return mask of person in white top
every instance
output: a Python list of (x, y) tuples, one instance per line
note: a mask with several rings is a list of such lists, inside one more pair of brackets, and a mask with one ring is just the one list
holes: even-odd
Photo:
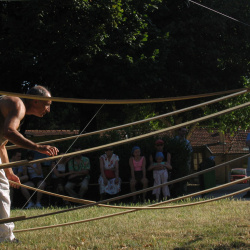
[(101, 200), (104, 199), (105, 195), (107, 194), (114, 195), (121, 191), (121, 180), (119, 176), (119, 157), (115, 154), (113, 152), (113, 148), (108, 148), (105, 150), (105, 154), (101, 155), (99, 159), (100, 164), (100, 168), (101, 174), (98, 181), (99, 183)]

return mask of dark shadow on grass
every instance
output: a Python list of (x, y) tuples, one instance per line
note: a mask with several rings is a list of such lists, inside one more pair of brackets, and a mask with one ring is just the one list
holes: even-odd
[(193, 249), (193, 247), (189, 246), (192, 244), (198, 241), (200, 241), (204, 238), (200, 237), (196, 237), (195, 239), (191, 240), (185, 244), (185, 247), (178, 247), (173, 249), (176, 250), (182, 250)]

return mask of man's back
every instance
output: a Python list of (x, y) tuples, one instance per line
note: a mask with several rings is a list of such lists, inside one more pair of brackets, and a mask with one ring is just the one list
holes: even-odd
[(18, 119), (18, 124), (16, 128), (14, 125), (15, 129), (18, 129), (21, 119), (23, 119), (23, 118), (25, 114), (25, 106), (21, 99), (17, 97), (1, 96), (0, 97), (0, 145), (4, 145), (8, 141), (4, 136), (4, 128), (6, 120), (10, 114), (14, 117)]
[(2, 99), (4, 96), (0, 96), (0, 145), (4, 144), (4, 142), (5, 144), (7, 140), (3, 137), (4, 127), (4, 123), (5, 119), (2, 113), (1, 109), (1, 105)]

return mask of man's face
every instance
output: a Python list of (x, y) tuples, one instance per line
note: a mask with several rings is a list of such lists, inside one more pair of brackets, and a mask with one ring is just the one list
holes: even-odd
[(156, 162), (159, 163), (160, 163), (164, 160), (163, 159), (162, 157), (158, 157), (157, 159), (156, 157)]
[(111, 157), (113, 153), (113, 149), (111, 148), (109, 148), (105, 150), (106, 155), (109, 157)]
[[(82, 158), (82, 155), (80, 153), (78, 156), (77, 154), (74, 158), (78, 160)], [(75, 148), (74, 152), (75, 150), (75, 152), (83, 150), (80, 148)]]
[(133, 155), (136, 156), (140, 156), (141, 152), (140, 149), (136, 149), (135, 151), (134, 149)]
[(13, 156), (13, 160), (16, 161), (20, 161), (21, 159), (21, 154), (22, 153), (18, 152)]
[(184, 138), (185, 137), (187, 133), (187, 129), (183, 128), (179, 131), (179, 133), (180, 137)]
[(158, 143), (160, 144), (156, 144), (155, 147), (157, 152), (163, 152), (164, 146), (164, 144), (162, 143)]
[[(42, 117), (46, 114), (50, 112), (50, 107), (52, 103), (51, 101), (35, 100), (34, 102), (35, 116)], [(50, 97), (49, 93), (47, 96)]]

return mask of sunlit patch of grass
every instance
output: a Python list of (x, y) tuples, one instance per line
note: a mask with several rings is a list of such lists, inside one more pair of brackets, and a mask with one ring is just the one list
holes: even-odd
[[(250, 248), (250, 218), (249, 201), (240, 201), (228, 199), (196, 206), (158, 210), (148, 210), (138, 211), (114, 217), (64, 227), (21, 233), (17, 233), (15, 236), (23, 242), (21, 244), (11, 245), (4, 243), (0, 244), (0, 249), (92, 249), (143, 249), (147, 248), (156, 249), (246, 249)], [(28, 220), (15, 223), (16, 229), (37, 227), (87, 219), (125, 211), (121, 209), (98, 207), (90, 207), (70, 212), (32, 220)], [(35, 209), (27, 210), (12, 210), (12, 216), (24, 215), (29, 216), (56, 211), (60, 209), (51, 207), (52, 208), (39, 210)], [(173, 203), (180, 205), (198, 201), (201, 199), (189, 199)], [(149, 201), (144, 203), (131, 204), (131, 206), (143, 206), (150, 205)], [(125, 206), (126, 204), (118, 203)]]

